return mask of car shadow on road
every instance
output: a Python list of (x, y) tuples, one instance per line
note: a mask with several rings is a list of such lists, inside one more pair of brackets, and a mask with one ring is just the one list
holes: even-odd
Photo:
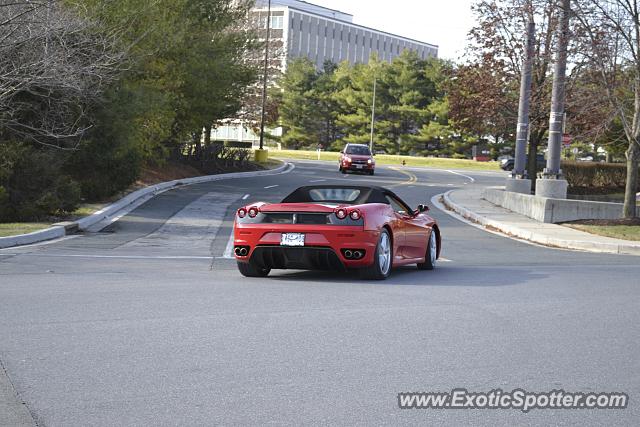
[(507, 267), (460, 267), (447, 265), (439, 267), (432, 271), (421, 271), (412, 266), (402, 267), (395, 269), (387, 280), (362, 280), (355, 271), (340, 272), (332, 271), (296, 271), (276, 270), (266, 279), (276, 281), (293, 281), (309, 283), (341, 283), (355, 285), (399, 286), (438, 286), (485, 287), (523, 285), (532, 282), (540, 282), (546, 279), (549, 275), (532, 270), (520, 269), (515, 269)]

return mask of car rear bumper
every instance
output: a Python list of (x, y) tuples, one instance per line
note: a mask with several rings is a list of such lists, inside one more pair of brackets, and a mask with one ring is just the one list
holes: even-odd
[(253, 250), (250, 261), (263, 268), (278, 269), (297, 269), (320, 270), (346, 270), (345, 264), (333, 249), (324, 247), (295, 247), (273, 246), (258, 246)]
[[(379, 233), (374, 231), (365, 231), (361, 227), (333, 226), (328, 225), (319, 227), (311, 231), (296, 225), (286, 225), (276, 228), (270, 225), (256, 225), (236, 228), (234, 232), (234, 247), (243, 247), (247, 249), (246, 256), (234, 255), (239, 262), (255, 262), (264, 267), (275, 268), (316, 269), (332, 269), (357, 268), (367, 266), (372, 264)], [(280, 246), (282, 233), (305, 233), (305, 246)], [(364, 253), (360, 259), (350, 259), (345, 256), (346, 250), (351, 251), (358, 250)]]

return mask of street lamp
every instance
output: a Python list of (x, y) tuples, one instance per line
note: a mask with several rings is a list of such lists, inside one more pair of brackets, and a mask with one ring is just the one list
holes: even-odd
[(264, 148), (264, 133), (266, 110), (267, 86), (268, 65), (269, 53), (270, 29), (270, 22), (271, 0), (268, 0), (268, 4), (267, 17), (265, 49), (263, 82), (262, 95), (262, 108), (261, 115), (260, 134), (259, 147), (261, 153)]
[(374, 74), (373, 90), (372, 111), (371, 119), (370, 140), (370, 150), (372, 154), (373, 152), (373, 144), (374, 132), (375, 116), (376, 94), (376, 86), (377, 78)]

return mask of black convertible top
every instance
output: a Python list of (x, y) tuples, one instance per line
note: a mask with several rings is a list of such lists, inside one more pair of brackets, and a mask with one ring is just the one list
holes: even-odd
[[(392, 195), (398, 198), (393, 192), (382, 187), (374, 186), (342, 185), (318, 185), (316, 186), (304, 186), (297, 189), (283, 199), (281, 203), (308, 203), (329, 202), (353, 204), (381, 203), (388, 204), (389, 202), (385, 197), (386, 193)], [(323, 198), (318, 198), (319, 194)]]

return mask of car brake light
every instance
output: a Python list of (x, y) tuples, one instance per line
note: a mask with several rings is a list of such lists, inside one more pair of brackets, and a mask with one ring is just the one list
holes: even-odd
[(246, 216), (247, 212), (248, 211), (244, 208), (240, 208), (237, 213), (239, 218), (244, 218)]
[(357, 220), (361, 218), (361, 214), (360, 211), (356, 210), (352, 210), (349, 215), (352, 220)]
[(257, 208), (255, 207), (251, 207), (248, 211), (249, 218), (250, 217), (252, 218), (256, 217), (259, 212)]
[(348, 214), (346, 210), (341, 208), (341, 209), (336, 210), (335, 214), (338, 219), (342, 220), (346, 218)]

